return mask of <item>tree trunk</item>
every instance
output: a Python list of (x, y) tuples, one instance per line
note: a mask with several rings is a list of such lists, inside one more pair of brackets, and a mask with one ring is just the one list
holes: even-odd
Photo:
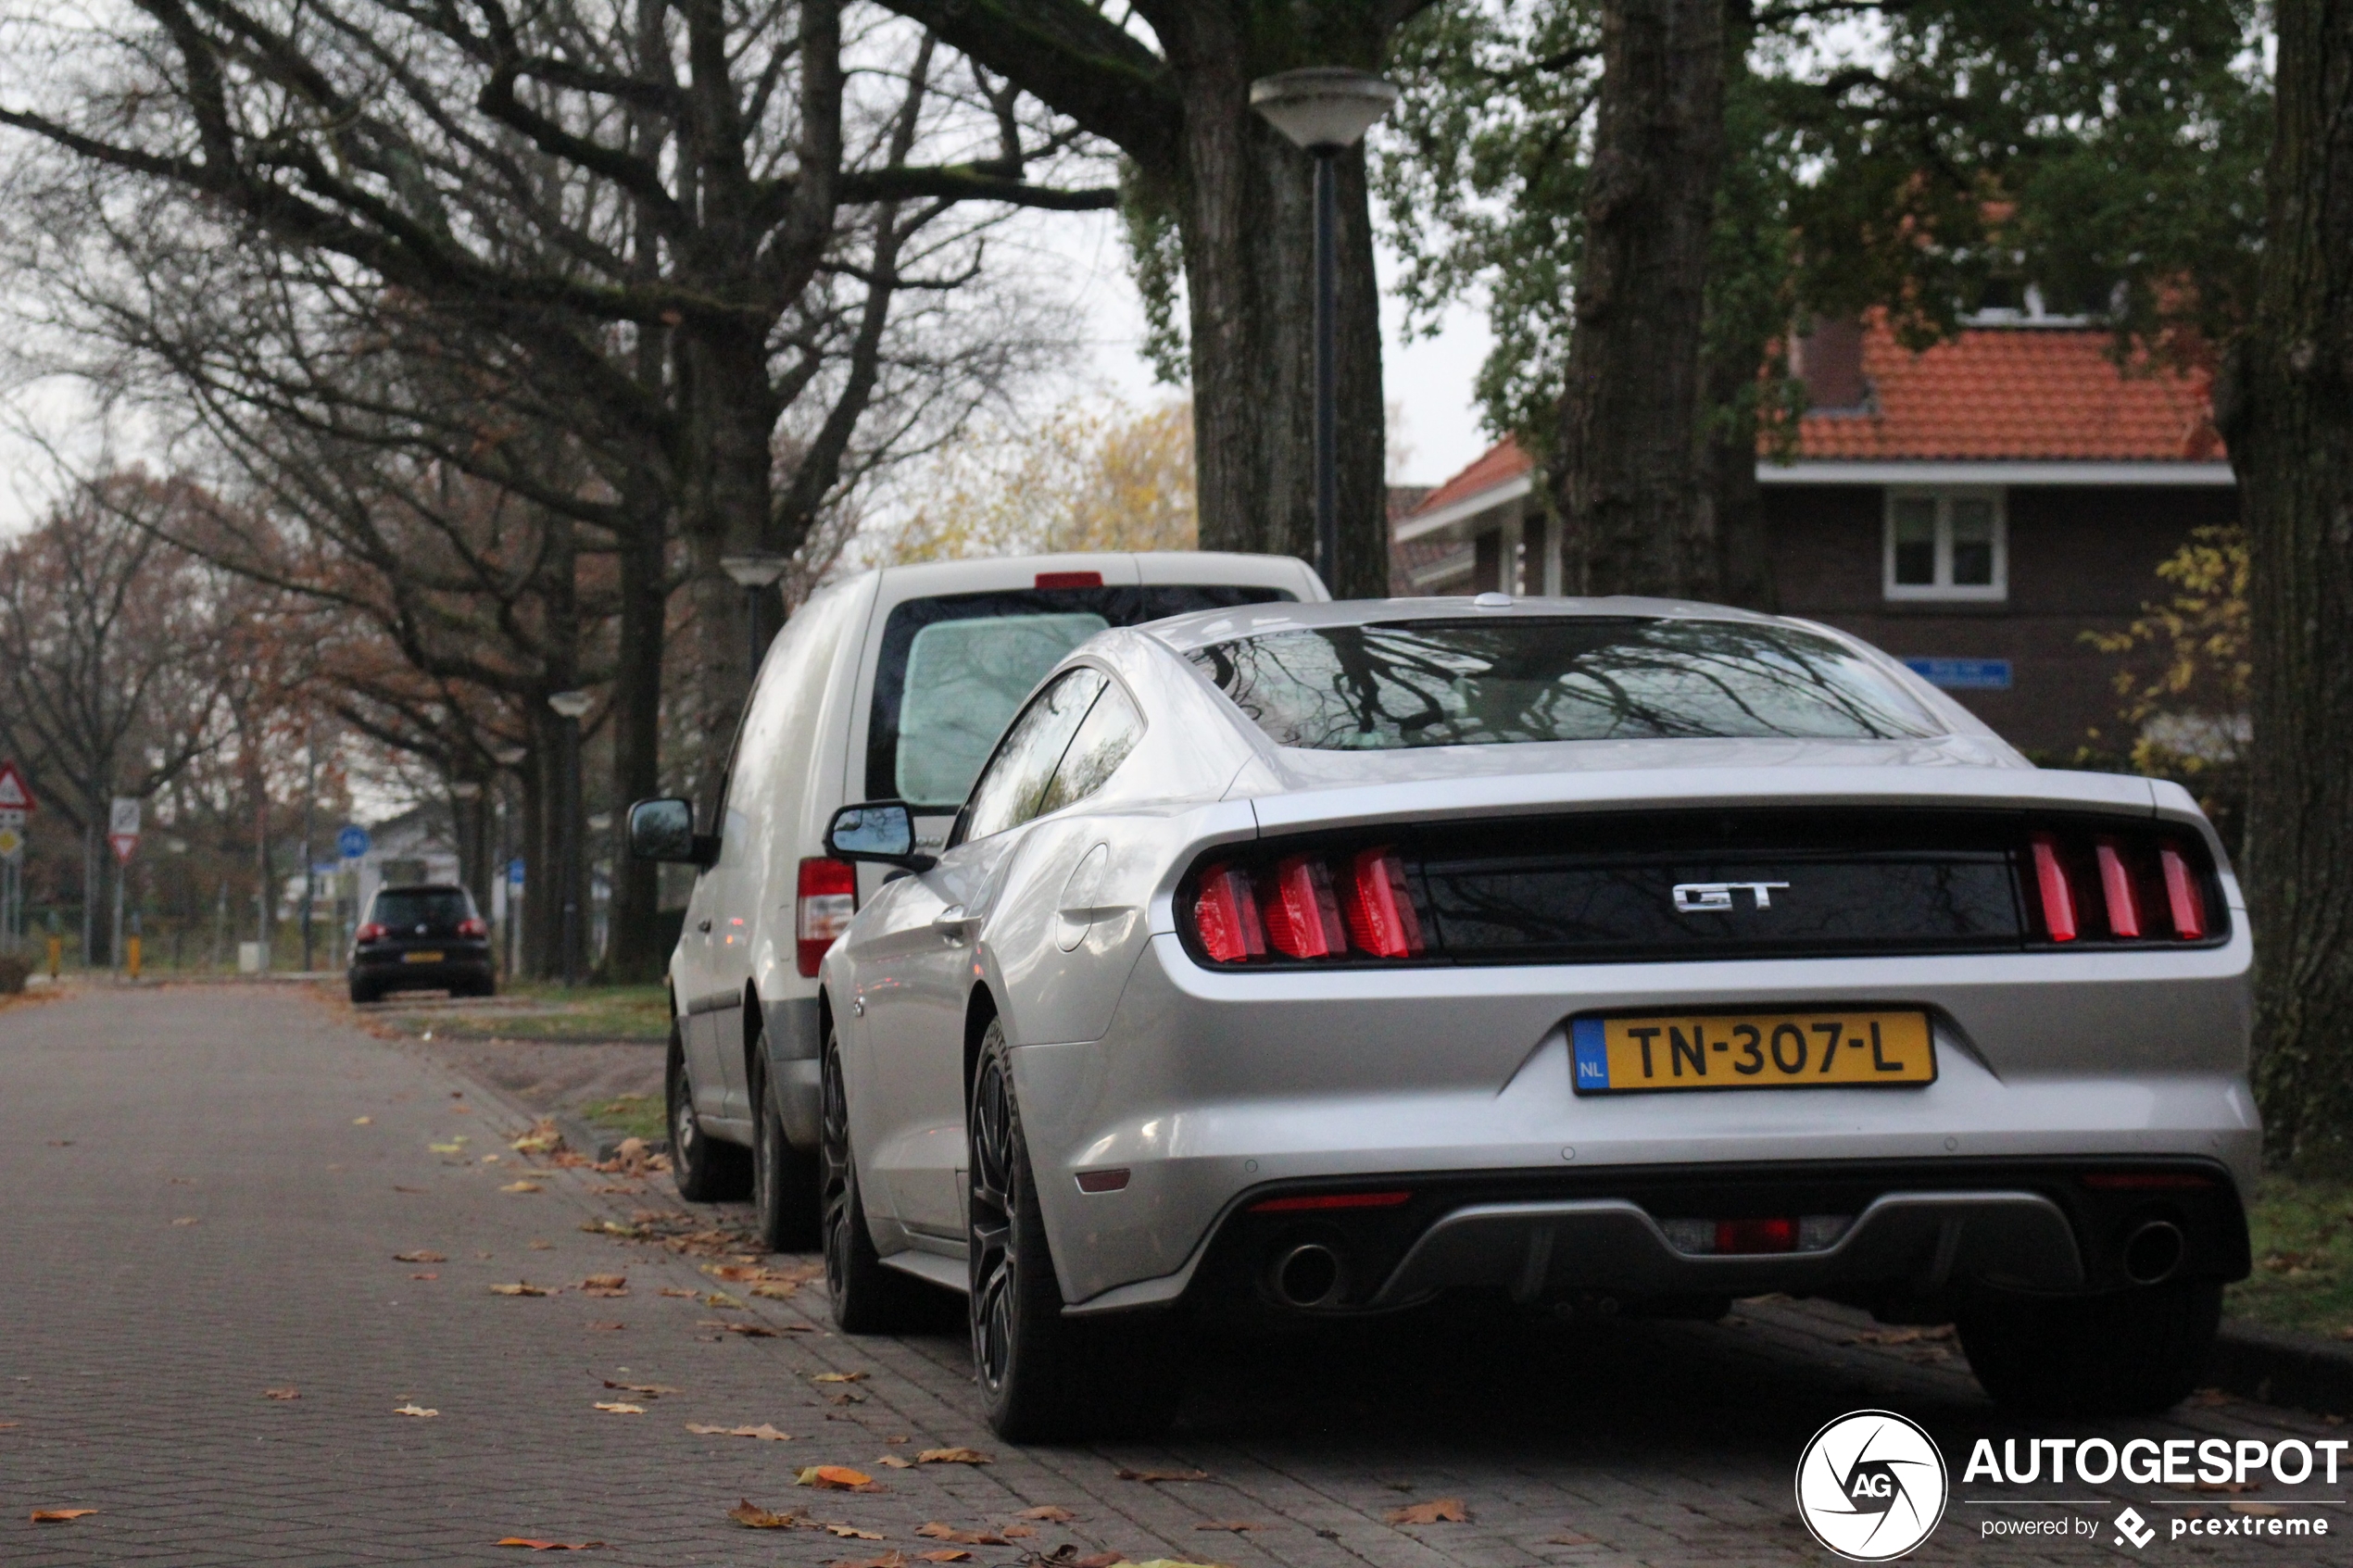
[(1565, 528), (1563, 568), (1570, 593), (1714, 597), (1719, 591), (1720, 563), (1711, 508), (1702, 505), (1701, 368), (1708, 248), (1723, 151), (1723, 0), (1604, 0), (1604, 74), (1584, 215), (1585, 239), (1553, 484)]
[(605, 963), (609, 978), (627, 984), (659, 979), (669, 955), (660, 940), (658, 865), (631, 857), (626, 845), (626, 810), (630, 803), (660, 793), (659, 756), (664, 633), (668, 595), (663, 533), (659, 512), (621, 541), (619, 570), (620, 608), (616, 671), (611, 697), (613, 832), (610, 937)]
[(1716, 548), (1715, 587), (1710, 596), (1727, 604), (1770, 612), (1779, 608), (1757, 477), (1757, 420), (1754, 395), (1757, 366), (1765, 360), (1768, 345), (1744, 339), (1723, 346), (1705, 366), (1699, 538), (1714, 540)]
[(2253, 734), (2248, 832), (2249, 888), (2260, 953), (2257, 1001), (2258, 1090), (2273, 1151), (2301, 1163), (2341, 1160), (2353, 1150), (2353, 667), (2340, 646), (2353, 617), (2353, 0), (2282, 0), (2278, 6), (2277, 123), (2268, 174), (2268, 230), (2254, 328), (2236, 354), (2218, 405), (2238, 480), (2250, 559)]
[[(1202, 547), (1315, 558), (1314, 381), (1314, 162), (1247, 107), (1252, 70), (1239, 54), (1212, 51), (1184, 72), (1186, 181), (1179, 215), (1189, 300), (1201, 543)], [(1386, 596), (1389, 574), (1385, 487), (1386, 439), (1378, 291), (1362, 147), (1340, 156), (1337, 314), (1339, 580), (1328, 585), (1339, 597)]]

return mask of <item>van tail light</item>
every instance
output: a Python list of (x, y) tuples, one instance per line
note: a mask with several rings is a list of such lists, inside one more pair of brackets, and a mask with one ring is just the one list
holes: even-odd
[(1103, 580), (1101, 572), (1092, 571), (1042, 571), (1035, 575), (1035, 587), (1041, 590), (1088, 588), (1102, 587)]
[(386, 926), (379, 922), (370, 922), (359, 925), (355, 934), (355, 940), (359, 943), (369, 943), (384, 939), (388, 934)]
[(486, 922), (478, 916), (470, 916), (461, 921), (457, 927), (457, 935), (461, 937), (472, 938), (481, 938), (488, 936), (488, 927)]
[(2120, 847), (2114, 838), (2104, 837), (2096, 842), (2095, 853), (2110, 935), (2118, 938), (2138, 938), (2142, 934), (2137, 898), (2131, 870), (2126, 866)]
[(799, 972), (805, 977), (814, 977), (826, 952), (849, 926), (856, 911), (856, 871), (849, 862), (823, 858), (806, 858), (799, 864), (796, 925)]
[(1239, 962), (1266, 955), (1266, 943), (1256, 900), (1248, 873), (1234, 866), (1220, 862), (1203, 872), (1194, 902), (1193, 924), (1200, 942), (1213, 960), (1219, 963)]
[(2158, 859), (2176, 937), (2184, 940), (2202, 939), (2206, 932), (2204, 901), (2200, 880), (2178, 847), (2169, 845), (2159, 849)]
[(2077, 939), (2078, 929), (2072, 891), (2055, 835), (2048, 834), (2036, 834), (2032, 840), (2032, 855), (2046, 935), (2051, 941), (2066, 942)]
[(1213, 861), (1197, 876), (1189, 904), (1190, 935), (1211, 962), (1222, 965), (1274, 959), (1309, 961), (1420, 958), (1426, 953), (1423, 927), (1403, 859), (1393, 845), (1364, 848), (1294, 853), (1253, 863), (1239, 859)]

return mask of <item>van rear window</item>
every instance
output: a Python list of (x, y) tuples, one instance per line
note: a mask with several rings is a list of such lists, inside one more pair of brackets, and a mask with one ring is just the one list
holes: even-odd
[(962, 804), (1007, 723), (1039, 680), (1071, 649), (1106, 627), (1133, 625), (1189, 612), (1290, 600), (1293, 596), (1279, 589), (1236, 585), (1151, 585), (988, 592), (910, 600), (894, 607), (886, 622), (869, 725), (865, 792), (867, 798), (899, 798), (919, 806), (950, 809)]

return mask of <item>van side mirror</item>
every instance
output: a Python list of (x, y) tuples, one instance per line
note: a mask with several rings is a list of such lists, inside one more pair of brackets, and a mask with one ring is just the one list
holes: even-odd
[(909, 806), (896, 800), (865, 803), (845, 807), (836, 812), (824, 836), (827, 853), (840, 859), (875, 861), (920, 872), (937, 864), (936, 857), (916, 851), (914, 822)]
[(637, 801), (629, 809), (628, 840), (632, 857), (651, 861), (686, 863), (707, 869), (718, 858), (719, 843), (717, 836), (694, 832), (692, 803), (681, 798), (666, 797)]

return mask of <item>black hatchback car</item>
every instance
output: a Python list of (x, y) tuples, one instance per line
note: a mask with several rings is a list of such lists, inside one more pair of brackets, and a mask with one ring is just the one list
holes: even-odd
[(453, 996), (491, 996), (496, 988), (487, 926), (466, 889), (451, 884), (387, 886), (376, 894), (365, 922), (359, 927), (348, 973), (349, 994), (353, 1003), (373, 1002), (390, 991), (444, 989)]

